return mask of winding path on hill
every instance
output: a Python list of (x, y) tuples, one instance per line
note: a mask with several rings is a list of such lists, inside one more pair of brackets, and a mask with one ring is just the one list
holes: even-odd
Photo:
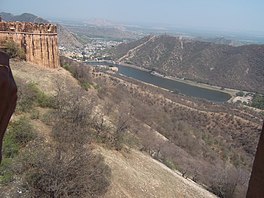
[(143, 43), (139, 45), (134, 48), (130, 49), (125, 55), (118, 59), (118, 62), (120, 62), (124, 60), (125, 59), (132, 58), (135, 54), (138, 49), (145, 45), (149, 42), (155, 39), (157, 37), (155, 36), (150, 36), (150, 38), (146, 41)]

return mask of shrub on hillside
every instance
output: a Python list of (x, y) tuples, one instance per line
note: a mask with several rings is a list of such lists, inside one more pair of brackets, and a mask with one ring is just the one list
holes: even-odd
[(21, 118), (11, 123), (8, 130), (7, 134), (5, 136), (3, 146), (3, 152), (4, 158), (1, 165), (0, 166), (0, 183), (5, 184), (6, 184), (12, 181), (14, 172), (12, 171), (13, 160), (19, 153), (20, 149), (26, 146), (28, 142), (32, 140), (36, 137), (33, 131), (32, 125), (31, 125), (29, 120), (25, 117), (21, 117)]
[(104, 194), (106, 192), (109, 185), (109, 179), (111, 172), (108, 166), (104, 163), (103, 158), (99, 155), (94, 154), (88, 149), (81, 149), (70, 152), (60, 150), (48, 147), (48, 145), (35, 146), (34, 153), (29, 154), (29, 157), (23, 159), (27, 162), (24, 164), (29, 164), (32, 166), (23, 166), (28, 169), (20, 169), (20, 171), (24, 173), (24, 183), (21, 188), (24, 193), (27, 197), (97, 197)]
[(229, 198), (240, 197), (244, 197), (246, 192), (243, 192), (247, 189), (248, 177), (242, 169), (238, 169), (234, 167), (227, 167), (223, 170), (219, 169), (218, 165), (215, 166), (214, 176), (210, 185), (209, 186), (209, 190), (221, 198)]
[(9, 130), (6, 135), (4, 140), (3, 153), (5, 157), (10, 158), (14, 157), (18, 152), (20, 147), (24, 146), (30, 141), (34, 139), (35, 135), (34, 135), (32, 126), (30, 123), (29, 119), (28, 119), (25, 117), (21, 117), (21, 118), (16, 121), (15, 121), (10, 125)]
[(25, 53), (23, 49), (19, 47), (19, 45), (12, 40), (8, 40), (7, 42), (6, 40), (5, 47), (5, 51), (10, 57), (11, 58), (18, 58), (24, 60), (26, 59)]
[(54, 112), (54, 124), (51, 137), (53, 138), (54, 144), (49, 149), (48, 145), (44, 145), (44, 150), (43, 146), (36, 149), (37, 153), (33, 154), (35, 157), (28, 162), (32, 164), (33, 169), (28, 170), (25, 183), (27, 184), (26, 190), (31, 197), (97, 197), (105, 193), (109, 185), (109, 178), (111, 173), (109, 168), (104, 162), (102, 157), (93, 153), (92, 152), (89, 146), (90, 134), (90, 117), (91, 106), (84, 101), (80, 91), (75, 93), (67, 94), (62, 92), (58, 93), (57, 100), (58, 105)]
[[(14, 190), (11, 189), (12, 196), (29, 197), (98, 197), (103, 195), (107, 190), (110, 183), (110, 177), (111, 173), (110, 169), (104, 162), (103, 157), (93, 152), (89, 143), (90, 133), (90, 117), (92, 105), (87, 104), (81, 94), (81, 89), (78, 89), (76, 93), (73, 89), (71, 95), (67, 92), (59, 91), (55, 102), (58, 106), (52, 112), (51, 116), (54, 122), (51, 122), (52, 129), (52, 133), (50, 137), (52, 141), (51, 145), (41, 138), (37, 138), (29, 143), (25, 149), (23, 149), (12, 164), (13, 167), (11, 173), (16, 175), (15, 179), (17, 178)], [(17, 187), (21, 193), (17, 194)], [(8, 173), (5, 178), (8, 179)]]
[(17, 109), (23, 112), (27, 112), (31, 111), (34, 105), (36, 105), (45, 108), (55, 108), (55, 102), (54, 97), (46, 95), (46, 94), (39, 89), (35, 83), (27, 83), (21, 80), (17, 79), (18, 91), (18, 96)]
[(86, 90), (87, 90), (91, 87), (92, 83), (90, 71), (90, 69), (87, 65), (83, 63), (79, 63), (65, 57), (61, 57), (61, 63), (62, 67), (69, 71), (72, 75), (73, 77), (77, 79), (82, 87), (83, 88)]

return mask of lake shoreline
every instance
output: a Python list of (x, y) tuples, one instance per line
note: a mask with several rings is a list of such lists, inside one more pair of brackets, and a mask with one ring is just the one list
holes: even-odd
[[(176, 77), (163, 75), (155, 71), (155, 72), (159, 74), (159, 75), (152, 74), (152, 75), (167, 79), (182, 83), (183, 83), (194, 86), (206, 89), (217, 91), (229, 94), (231, 97), (228, 101), (228, 102), (232, 100), (233, 100), (234, 97), (236, 97), (236, 93), (240, 91), (240, 90), (233, 89), (229, 88), (224, 88), (224, 90), (223, 91), (222, 87), (217, 86), (213, 85), (209, 85), (204, 83), (199, 83), (191, 80), (181, 79)], [(129, 67), (136, 69), (138, 69), (144, 71), (151, 72), (151, 70), (140, 67), (135, 65), (129, 64), (127, 64), (122, 62), (116, 65), (119, 65)]]
[[(240, 90), (237, 90), (226, 88), (223, 91), (223, 88), (216, 86), (196, 82), (191, 80), (181, 79), (176, 77), (170, 76), (166, 76), (155, 71), (141, 67), (135, 65), (122, 62), (104, 61), (93, 61), (89, 62), (85, 62), (88, 64), (101, 66), (99, 65), (117, 66), (119, 71), (122, 67), (125, 68), (130, 68), (136, 70), (134, 71), (139, 71), (148, 73), (148, 75), (158, 78), (171, 81), (176, 83), (180, 83), (186, 86), (191, 86), (191, 87), (199, 89), (199, 88), (204, 90), (211, 91), (221, 94), (226, 94), (227, 96), (226, 100), (221, 102), (227, 102), (231, 103), (236, 96), (236, 93)], [(127, 77), (136, 79), (141, 81), (147, 84), (153, 84), (153, 85), (171, 92), (175, 91), (162, 86), (160, 86), (155, 83), (154, 84), (149, 82), (144, 81), (125, 74), (121, 74), (123, 75)], [(209, 101), (220, 102), (219, 100), (213, 101), (216, 99), (209, 99), (205, 97), (194, 96), (190, 95), (190, 96), (194, 97), (202, 98)], [(183, 92), (179, 91), (180, 94), (186, 95), (186, 93), (181, 93)], [(121, 73), (118, 71), (119, 76), (122, 72)], [(178, 93), (178, 91), (176, 88), (176, 93)], [(188, 93), (187, 96), (189, 95)]]

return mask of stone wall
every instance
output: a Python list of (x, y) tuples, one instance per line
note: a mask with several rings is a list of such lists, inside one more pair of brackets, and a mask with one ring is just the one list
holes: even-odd
[(26, 57), (26, 61), (30, 62), (50, 68), (55, 68), (59, 67), (60, 63), (59, 58), (58, 41), (57, 34), (57, 29), (56, 25), (48, 24), (40, 24), (20, 22), (0, 22), (0, 43), (4, 44), (3, 43), (8, 40), (12, 40), (18, 44), (25, 51)]

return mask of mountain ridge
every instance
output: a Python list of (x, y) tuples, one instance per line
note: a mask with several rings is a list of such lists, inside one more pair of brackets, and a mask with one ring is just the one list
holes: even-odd
[(49, 21), (42, 18), (38, 16), (28, 13), (23, 13), (19, 15), (14, 15), (10, 13), (4, 12), (0, 12), (0, 16), (1, 16), (3, 20), (8, 21), (14, 21), (27, 22), (44, 23), (50, 23)]
[[(67, 28), (59, 24), (55, 24), (57, 25), (57, 29), (59, 41), (59, 45), (68, 48), (76, 47), (81, 49), (82, 45), (74, 35), (74, 34), (67, 29)], [(23, 13), (19, 15), (14, 15), (10, 13), (4, 12), (0, 12), (0, 16), (2, 16), (2, 19), (6, 21), (18, 21), (23, 22), (42, 23), (54, 23), (33, 14), (27, 13)]]
[[(138, 66), (157, 71), (163, 74), (192, 80), (199, 82), (225, 87), (264, 93), (264, 87), (262, 86), (264, 83), (264, 45), (258, 45), (254, 44), (235, 47), (233, 46), (222, 44), (217, 44), (210, 42), (199, 41), (166, 35), (162, 35), (160, 36), (155, 36), (154, 39), (147, 41), (150, 36), (127, 44), (122, 44), (114, 48), (110, 53), (114, 60), (131, 63)], [(134, 48), (138, 49), (133, 52), (133, 56), (130, 56), (129, 51)]]

